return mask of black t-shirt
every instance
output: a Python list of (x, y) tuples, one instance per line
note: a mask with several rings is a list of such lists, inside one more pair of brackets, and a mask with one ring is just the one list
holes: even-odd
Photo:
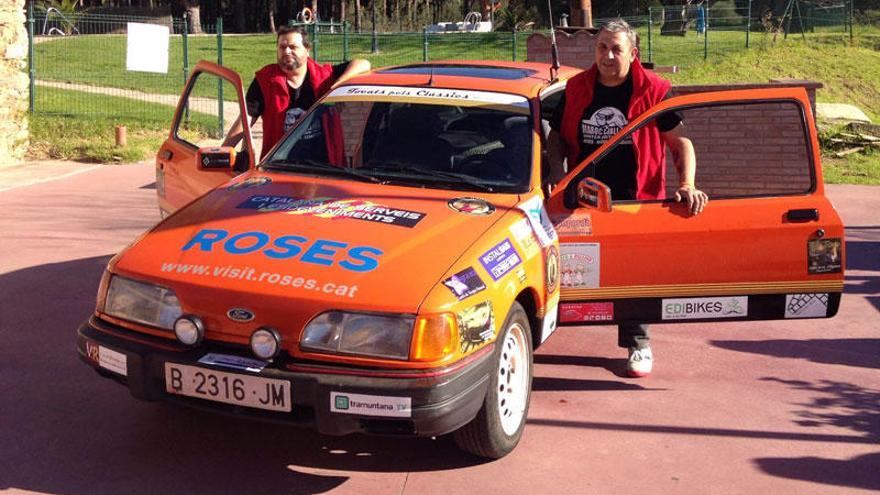
[[(604, 86), (597, 79), (594, 86), (593, 99), (582, 115), (578, 132), (578, 140), (580, 147), (577, 159), (578, 163), (583, 160), (629, 123), (627, 114), (633, 90), (631, 74), (622, 85), (611, 87)], [(627, 137), (604, 157), (597, 165), (589, 167), (590, 175), (608, 185), (615, 200), (626, 200), (635, 199), (637, 186), (636, 177), (637, 167), (631, 137)], [(667, 132), (675, 128), (683, 120), (677, 112), (668, 112), (659, 116), (656, 122), (660, 132)], [(561, 131), (563, 112), (566, 102), (563, 94), (550, 123), (552, 130)], [(575, 163), (568, 166), (575, 167)]]
[[(311, 82), (311, 75), (308, 71), (299, 88), (292, 88), (288, 83), (287, 87), (290, 97), (283, 128), (284, 132), (288, 131), (298, 119), (302, 117), (305, 113), (318, 99), (314, 93)], [(265, 107), (264, 98), (259, 83), (254, 79), (248, 89), (246, 97), (247, 110), (252, 119), (262, 115)], [(348, 67), (349, 62), (332, 65), (332, 78), (337, 80)]]

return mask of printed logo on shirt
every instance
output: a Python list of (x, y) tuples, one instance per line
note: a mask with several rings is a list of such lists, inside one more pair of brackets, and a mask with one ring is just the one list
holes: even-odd
[[(294, 107), (287, 110), (285, 114), (284, 131), (286, 132), (292, 128), (298, 119), (299, 119), (305, 114), (305, 110), (301, 108)], [(308, 137), (305, 138), (308, 139)]]
[[(595, 111), (589, 119), (581, 121), (581, 128), (584, 144), (599, 145), (604, 143), (615, 134), (628, 124), (627, 118), (620, 110), (615, 107), (608, 106)], [(622, 144), (632, 144), (632, 140), (629, 137), (620, 142)]]

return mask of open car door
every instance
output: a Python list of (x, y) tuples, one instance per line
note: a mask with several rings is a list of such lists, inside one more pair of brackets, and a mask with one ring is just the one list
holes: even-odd
[[(250, 126), (236, 125), (242, 116), (245, 123), (249, 121), (246, 108), (242, 83), (238, 74), (229, 69), (207, 61), (200, 61), (194, 69), (180, 98), (171, 130), (168, 137), (159, 150), (156, 161), (157, 191), (160, 210), (164, 216), (173, 212), (234, 176), (255, 167), (255, 156)], [(222, 146), (232, 132), (241, 134), (235, 146)]]
[[(843, 287), (844, 229), (839, 215), (825, 196), (815, 126), (806, 92), (799, 87), (702, 93), (668, 99), (633, 121), (567, 175), (548, 198), (547, 206), (560, 240), (561, 284), (560, 325), (758, 320), (831, 317), (837, 313)], [(669, 199), (661, 201), (616, 201), (606, 186), (588, 176), (595, 167), (614, 167), (607, 154), (643, 126), (652, 125), (661, 113), (676, 110), (683, 119), (684, 135), (693, 142), (697, 159), (697, 187), (709, 194), (710, 202), (700, 215), (689, 216), (686, 204)], [(679, 183), (671, 157), (667, 152), (666, 198), (672, 198)]]

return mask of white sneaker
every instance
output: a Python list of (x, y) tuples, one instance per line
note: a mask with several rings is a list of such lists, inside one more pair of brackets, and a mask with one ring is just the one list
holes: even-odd
[(642, 348), (629, 348), (629, 356), (627, 366), (627, 375), (630, 377), (643, 377), (648, 375), (651, 373), (653, 364), (652, 352), (650, 347), (646, 347)]

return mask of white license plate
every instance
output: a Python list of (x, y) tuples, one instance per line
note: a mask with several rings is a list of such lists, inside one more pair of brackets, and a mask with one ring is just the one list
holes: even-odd
[(219, 371), (198, 367), (165, 362), (166, 392), (220, 402), (267, 410), (288, 412), (292, 410), (290, 382), (286, 381)]

